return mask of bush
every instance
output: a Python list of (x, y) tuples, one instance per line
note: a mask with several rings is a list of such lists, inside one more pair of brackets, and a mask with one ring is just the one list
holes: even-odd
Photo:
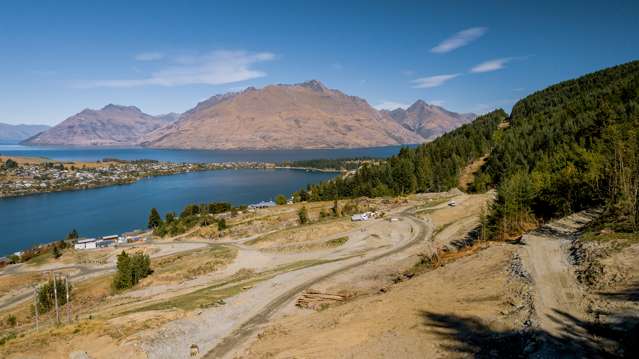
[(285, 205), (287, 203), (287, 199), (284, 195), (280, 194), (276, 196), (275, 201), (277, 205)]
[(66, 239), (71, 240), (79, 238), (79, 235), (76, 229), (74, 229), (67, 235)]
[(220, 218), (217, 222), (218, 228), (220, 231), (226, 229), (227, 227), (226, 220), (224, 218)]
[(137, 284), (142, 279), (146, 277), (152, 273), (152, 270), (150, 266), (150, 258), (148, 255), (141, 253), (137, 253), (130, 256), (125, 252), (123, 251), (117, 258), (117, 271), (113, 279), (112, 286), (115, 290), (121, 290), (130, 288)]
[(8, 159), (4, 162), (3, 167), (5, 169), (14, 169), (18, 167), (18, 166), (17, 162), (11, 159)]
[(15, 327), (17, 324), (17, 319), (15, 315), (8, 315), (5, 321), (10, 327)]
[(301, 225), (306, 224), (309, 222), (308, 213), (306, 207), (302, 207), (298, 212), (298, 218)]
[[(39, 313), (46, 313), (54, 307), (55, 303), (54, 283), (53, 279), (51, 279), (40, 287), (37, 291), (37, 301), (38, 309)], [(63, 279), (57, 279), (55, 282), (55, 286), (57, 293), (58, 306), (62, 306), (66, 304), (66, 299), (67, 295), (65, 283)], [(69, 296), (71, 296), (72, 288), (71, 284), (69, 284)]]

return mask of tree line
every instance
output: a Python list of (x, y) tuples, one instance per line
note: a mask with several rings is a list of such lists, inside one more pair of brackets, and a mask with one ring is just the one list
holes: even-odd
[(153, 230), (155, 234), (162, 237), (168, 235), (172, 236), (181, 234), (196, 226), (206, 226), (216, 224), (221, 231), (227, 227), (226, 222), (224, 218), (218, 218), (214, 215), (230, 211), (232, 212), (245, 207), (233, 208), (230, 203), (222, 202), (215, 202), (206, 204), (190, 204), (186, 206), (178, 216), (175, 212), (167, 212), (163, 220), (156, 208), (152, 208), (148, 220), (148, 228)]
[(343, 176), (308, 187), (295, 193), (294, 198), (299, 201), (331, 200), (341, 198), (349, 198), (363, 196), (372, 197), (402, 195), (418, 192), (444, 191), (456, 186), (462, 169), (469, 163), (477, 159), (490, 151), (494, 142), (494, 137), (499, 125), (508, 115), (502, 110), (497, 110), (479, 117), (474, 121), (448, 133), (429, 143), (412, 148), (405, 147), (400, 150), (399, 154), (379, 163), (365, 164), (353, 175)]
[(498, 188), (498, 197), (490, 217), (493, 232), (502, 237), (516, 235), (528, 226), (542, 220), (597, 206), (605, 208), (606, 224), (620, 231), (639, 231), (639, 62), (635, 61), (600, 71), (552, 86), (527, 97), (516, 104), (509, 119), (510, 127), (496, 143), (487, 163), (481, 170), (481, 176)]
[(307, 168), (326, 170), (338, 170), (345, 171), (358, 169), (363, 163), (381, 161), (381, 159), (375, 159), (371, 157), (357, 157), (353, 158), (327, 159), (315, 159), (291, 161), (284, 161), (278, 164), (278, 166), (286, 167)]

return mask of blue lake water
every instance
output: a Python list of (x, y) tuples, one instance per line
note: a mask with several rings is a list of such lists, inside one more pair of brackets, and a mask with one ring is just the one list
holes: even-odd
[[(0, 255), (61, 239), (74, 228), (83, 236), (96, 236), (121, 233), (133, 229), (141, 229), (145, 227), (150, 208), (155, 207), (163, 214), (169, 211), (179, 212), (185, 205), (192, 203), (217, 202), (229, 202), (235, 205), (248, 204), (271, 199), (281, 193), (287, 195), (307, 185), (331, 178), (336, 174), (293, 170), (223, 170), (182, 174), (144, 179), (133, 184), (80, 191), (64, 192), (0, 199)], [(241, 161), (276, 162), (291, 160), (326, 158), (373, 157), (384, 158), (399, 153), (400, 146), (359, 149), (262, 151), (228, 151), (170, 150), (139, 148), (104, 148), (30, 147), (15, 145), (0, 145), (0, 154), (5, 155), (40, 157), (69, 161), (94, 161), (109, 157), (129, 160), (138, 159), (151, 159), (173, 162), (218, 162)]]
[(188, 203), (221, 202), (229, 202), (235, 205), (246, 204), (273, 199), (275, 195), (282, 193), (287, 195), (311, 183), (315, 183), (334, 177), (335, 173), (309, 172), (298, 170), (223, 170), (181, 174), (143, 179), (133, 184), (78, 191), (41, 194), (22, 197), (0, 199), (0, 255), (6, 254), (38, 244), (63, 239), (74, 227), (83, 236), (88, 237), (121, 233), (128, 230), (145, 228), (150, 208), (155, 207), (163, 214), (169, 211), (179, 212)]
[(70, 161), (90, 161), (101, 160), (105, 158), (116, 158), (125, 160), (150, 159), (171, 162), (223, 162), (244, 161), (267, 162), (279, 162), (287, 160), (327, 159), (362, 157), (386, 158), (398, 153), (401, 146), (348, 149), (291, 150), (277, 150), (261, 151), (239, 150), (173, 150), (169, 149), (89, 147), (85, 148), (77, 147), (37, 147), (14, 145), (0, 145), (0, 154), (7, 155), (37, 157), (44, 157), (57, 160)]

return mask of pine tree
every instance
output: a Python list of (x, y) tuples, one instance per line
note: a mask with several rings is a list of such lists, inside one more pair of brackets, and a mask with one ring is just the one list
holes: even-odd
[(117, 256), (117, 271), (112, 284), (114, 289), (118, 290), (132, 287), (132, 271), (130, 258), (128, 254), (123, 250), (122, 253)]
[(76, 229), (74, 229), (67, 235), (67, 239), (69, 239), (70, 240), (79, 238), (79, 235)]
[(148, 224), (148, 228), (150, 229), (154, 229), (158, 227), (162, 224), (162, 220), (159, 213), (156, 208), (152, 208), (149, 217)]

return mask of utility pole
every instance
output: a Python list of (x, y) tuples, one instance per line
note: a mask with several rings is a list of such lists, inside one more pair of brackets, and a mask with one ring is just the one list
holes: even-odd
[(57, 275), (54, 271), (53, 276), (53, 284), (54, 296), (54, 300), (56, 316), (56, 324), (60, 324), (60, 316), (58, 303), (57, 286), (56, 281)]
[(69, 291), (69, 282), (68, 273), (65, 277), (65, 288), (66, 296), (67, 316), (67, 323), (70, 323), (71, 321), (71, 307)]
[(39, 318), (38, 299), (38, 295), (37, 284), (34, 288), (34, 301), (35, 317), (35, 321), (36, 331), (40, 330), (39, 329)]

